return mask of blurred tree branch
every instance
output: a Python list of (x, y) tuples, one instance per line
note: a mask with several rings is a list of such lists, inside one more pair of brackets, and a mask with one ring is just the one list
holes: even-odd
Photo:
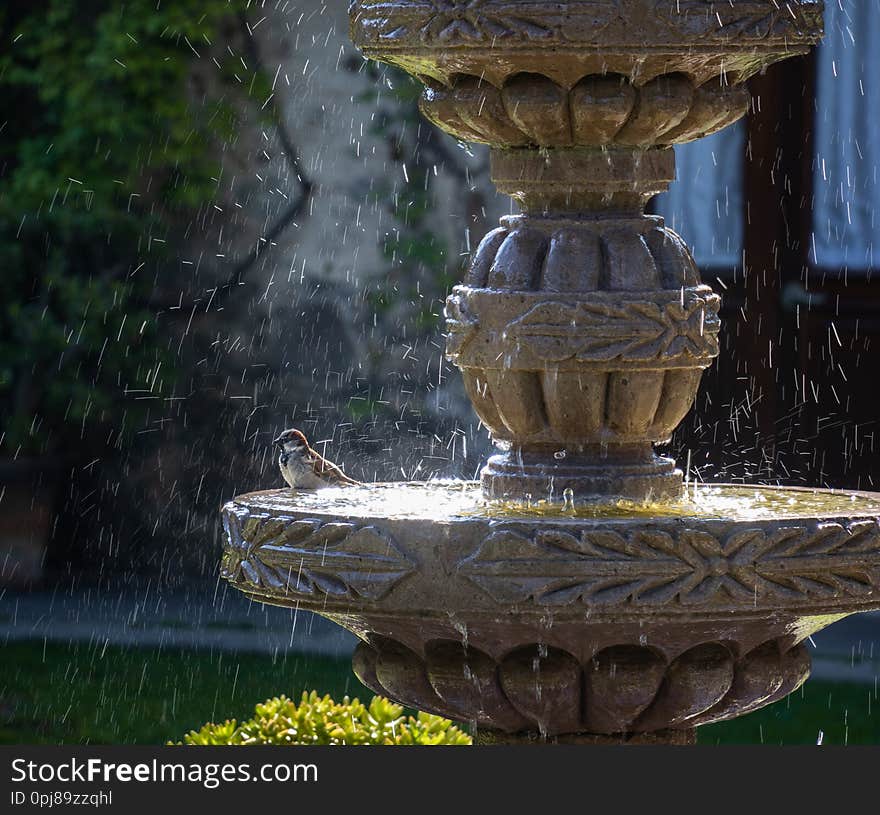
[[(281, 110), (275, 100), (274, 91), (267, 104), (272, 122), (285, 158), (298, 182), (299, 188), (298, 194), (264, 234), (259, 238), (250, 252), (236, 263), (226, 281), (217, 287), (211, 299), (212, 305), (217, 306), (234, 290), (242, 284), (263, 253), (260, 245), (264, 243), (269, 245), (285, 232), (305, 210), (311, 198), (314, 185), (305, 170)], [(258, 46), (245, 14), (241, 12), (238, 17), (244, 40), (246, 53), (255, 71), (265, 75), (265, 70)]]

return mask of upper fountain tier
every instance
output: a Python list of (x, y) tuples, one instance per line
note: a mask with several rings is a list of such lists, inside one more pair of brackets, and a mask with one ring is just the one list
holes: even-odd
[[(693, 140), (723, 127), (743, 114), (749, 97), (735, 87), (773, 62), (805, 52), (822, 36), (822, 3), (815, 0), (725, 0), (570, 0), (566, 2), (535, 2), (531, 0), (356, 0), (351, 7), (351, 38), (367, 56), (398, 65), (427, 84), (422, 110), (432, 121), (462, 139), (500, 146), (629, 144), (672, 143)], [(499, 90), (499, 97), (488, 99), (477, 89), (481, 81)]]
[(524, 0), (354, 0), (351, 11), (351, 38), (364, 54), (398, 64), (412, 74), (448, 83), (457, 74), (480, 76), (497, 85), (522, 71), (537, 71), (568, 87), (587, 74), (619, 73), (644, 81), (672, 71), (688, 74), (697, 83), (726, 72), (734, 82), (745, 80), (771, 62), (805, 52), (821, 37), (823, 3), (819, 0), (630, 0), (570, 0), (563, 2)]

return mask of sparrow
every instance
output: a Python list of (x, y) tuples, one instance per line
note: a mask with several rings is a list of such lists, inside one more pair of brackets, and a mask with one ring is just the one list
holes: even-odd
[(293, 489), (312, 490), (332, 486), (356, 486), (361, 484), (346, 476), (340, 467), (324, 458), (310, 447), (305, 435), (297, 429), (287, 429), (272, 442), (281, 449), (278, 460), (281, 474), (288, 485)]

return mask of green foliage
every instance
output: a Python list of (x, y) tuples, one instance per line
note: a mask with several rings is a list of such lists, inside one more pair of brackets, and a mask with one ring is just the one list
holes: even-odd
[[(0, 744), (163, 744), (222, 716), (244, 720), (253, 716), (254, 700), (264, 700), (277, 693), (277, 676), (284, 675), (290, 698), (299, 698), (302, 691), (319, 686), (338, 700), (347, 694), (368, 701), (373, 695), (352, 676), (350, 660), (297, 653), (262, 654), (208, 649), (189, 650), (176, 648), (109, 645), (102, 639), (79, 642), (40, 640), (4, 642), (0, 664)], [(264, 625), (265, 620), (230, 625), (243, 633)], [(0, 601), (0, 623), (12, 623), (4, 614), (6, 607)], [(183, 630), (188, 627), (188, 620), (167, 620)], [(225, 626), (207, 626), (221, 633)]]
[(420, 712), (416, 717), (404, 715), (403, 708), (382, 697), (374, 697), (368, 706), (346, 696), (340, 704), (328, 696), (320, 697), (313, 691), (304, 694), (298, 706), (284, 695), (256, 705), (254, 718), (239, 724), (234, 719), (218, 724), (209, 724), (184, 736), (184, 744), (197, 745), (470, 745), (472, 739), (449, 721), (440, 717)]
[[(369, 692), (352, 677), (349, 660), (291, 653), (275, 655), (227, 652), (207, 649), (187, 650), (109, 645), (103, 641), (53, 643), (42, 639), (5, 643), (0, 668), (0, 744), (162, 744), (206, 720), (215, 720), (219, 709), (234, 716), (249, 717), (253, 707), (249, 700), (268, 697), (281, 674), (297, 696), (302, 688), (322, 687), (338, 699), (349, 693), (369, 699)], [(758, 744), (815, 745), (821, 730), (824, 745), (880, 745), (880, 703), (876, 686), (850, 681), (832, 683), (811, 679), (794, 695), (743, 717), (698, 728), (700, 744)], [(231, 733), (239, 726), (232, 722)]]
[[(234, 116), (228, 95), (198, 88), (196, 66), (220, 76), (209, 50), (247, 0), (176, 0), (171, 4), (146, 0), (8, 0), (0, 9), (0, 92), (8, 111), (0, 120), (0, 265), (4, 278), (4, 297), (0, 307), (0, 443), (9, 452), (46, 452), (102, 426), (118, 432), (102, 438), (115, 443), (154, 399), (165, 393), (174, 368), (151, 296), (157, 282), (157, 265), (176, 225), (191, 219), (194, 209), (213, 198), (219, 171), (208, 145), (231, 135)], [(62, 428), (79, 425), (79, 433), (62, 432)]]

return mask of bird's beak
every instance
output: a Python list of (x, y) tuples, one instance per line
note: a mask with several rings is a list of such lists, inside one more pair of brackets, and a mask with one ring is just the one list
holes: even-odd
[(280, 436), (275, 439), (274, 439), (272, 443), (277, 446), (283, 446), (284, 442), (284, 440), (282, 436)]

